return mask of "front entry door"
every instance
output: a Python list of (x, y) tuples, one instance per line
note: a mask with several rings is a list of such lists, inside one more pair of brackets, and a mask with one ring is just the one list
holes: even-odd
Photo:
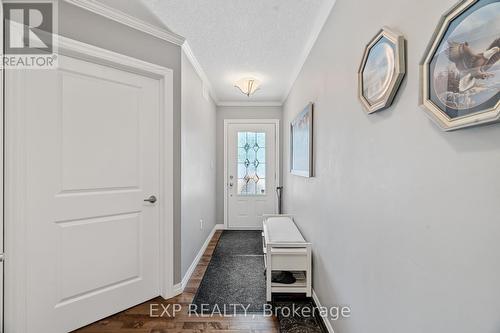
[(276, 166), (278, 162), (276, 157), (277, 147), (277, 125), (273, 123), (254, 124), (228, 123), (227, 128), (227, 173), (226, 177), (227, 183), (227, 223), (229, 228), (236, 229), (258, 229), (262, 227), (262, 215), (277, 213), (277, 198), (276, 194), (277, 178)]
[(26, 236), (25, 252), (27, 272), (26, 281), (26, 332), (64, 333), (70, 331), (159, 295), (159, 202), (144, 200), (159, 194), (160, 82), (155, 79), (87, 61), (60, 55), (58, 70), (12, 71), (7, 97), (22, 94), (17, 101), (24, 116), (26, 157), (25, 196), (25, 214)]

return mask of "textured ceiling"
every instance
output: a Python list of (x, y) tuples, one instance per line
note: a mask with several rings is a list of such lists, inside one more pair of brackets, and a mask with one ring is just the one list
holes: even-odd
[[(333, 4), (333, 0), (140, 0), (171, 30), (185, 37), (198, 61), (205, 72), (219, 102), (239, 102), (243, 101), (266, 102), (281, 102), (285, 97), (313, 42)], [(232, 84), (241, 77), (253, 76), (262, 81), (262, 88), (249, 98), (240, 93)]]

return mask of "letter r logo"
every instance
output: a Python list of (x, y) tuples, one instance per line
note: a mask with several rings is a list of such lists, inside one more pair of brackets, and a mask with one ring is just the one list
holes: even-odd
[(5, 29), (5, 54), (31, 54), (52, 53), (53, 25), (53, 3), (33, 2), (10, 2), (4, 3)]

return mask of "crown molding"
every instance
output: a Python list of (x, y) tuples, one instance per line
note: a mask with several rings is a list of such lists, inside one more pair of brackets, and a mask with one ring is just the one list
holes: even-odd
[(325, 24), (335, 4), (336, 0), (329, 0), (325, 1), (322, 7), (319, 11), (319, 15), (317, 18), (313, 27), (309, 38), (305, 44), (305, 46), (301, 54), (300, 59), (295, 68), (294, 68), (284, 95), (281, 101), (282, 104), (284, 104), (303, 67)]
[(217, 106), (226, 107), (278, 107), (282, 106), (282, 102), (278, 101), (226, 101), (221, 101), (217, 103)]
[(93, 0), (64, 0), (65, 2), (102, 16), (150, 35), (174, 44), (177, 45), (182, 46), (185, 40), (185, 38), (170, 31), (153, 25), (123, 12), (117, 9), (108, 6)]
[(207, 76), (205, 72), (197, 59), (194, 54), (187, 40), (182, 44), (182, 49), (184, 53), (188, 59), (205, 86), (207, 87), (210, 95), (217, 106), (218, 104), (218, 100), (212, 85)]

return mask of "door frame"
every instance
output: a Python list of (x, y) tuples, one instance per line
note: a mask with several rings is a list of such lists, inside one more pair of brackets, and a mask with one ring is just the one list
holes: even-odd
[[(4, 285), (10, 285), (5, 291), (5, 308), (4, 324), (6, 330), (22, 333), (26, 333), (26, 306), (28, 293), (25, 279), (29, 271), (24, 246), (27, 234), (26, 226), (19, 222), (24, 220), (26, 206), (24, 199), (26, 190), (25, 175), (28, 158), (26, 148), (25, 118), (23, 105), (22, 87), (16, 75), (10, 75), (7, 70), (5, 77), (5, 86), (13, 87), (5, 97), (5, 177), (4, 181), (5, 201), (4, 209), (5, 237), (5, 276)], [(160, 81), (160, 154), (159, 231), (160, 250), (159, 259), (160, 283), (158, 294), (166, 299), (175, 296), (174, 279), (173, 236), (173, 196), (174, 167), (173, 160), (173, 71), (174, 70), (60, 36), (56, 36), (58, 44), (58, 54), (72, 57), (150, 77)]]
[[(3, 256), (5, 251), (5, 222), (4, 215), (4, 177), (5, 179), (4, 166), (5, 157), (4, 152), (4, 132), (5, 134), (4, 125), (5, 110), (4, 103), (4, 87), (5, 71), (2, 67), (0, 70), (0, 107), (1, 111), (0, 116), (0, 229), (1, 227), (0, 236), (0, 253), (2, 257), (0, 261), (0, 333), (4, 332), (4, 314), (5, 276), (4, 278), (5, 270), (5, 265)], [(3, 62), (4, 50), (4, 24), (0, 24), (0, 56)], [(3, 3), (0, 3), (0, 17), (4, 22)]]
[(230, 124), (273, 124), (275, 125), (276, 147), (275, 173), (276, 181), (276, 186), (281, 186), (280, 179), (280, 168), (281, 162), (280, 158), (281, 154), (280, 139), (280, 119), (224, 119), (224, 177), (223, 176), (224, 182), (224, 228), (229, 230), (228, 217), (228, 182), (227, 175), (228, 167), (227, 163), (228, 151), (227, 143), (228, 139), (228, 128)]

